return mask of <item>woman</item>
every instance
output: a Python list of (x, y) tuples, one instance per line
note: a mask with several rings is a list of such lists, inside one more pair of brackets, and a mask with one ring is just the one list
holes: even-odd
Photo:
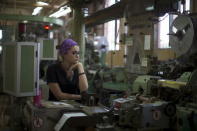
[(62, 43), (59, 48), (59, 52), (61, 59), (59, 63), (49, 66), (47, 70), (47, 83), (50, 89), (49, 92), (49, 100), (53, 101), (69, 99), (76, 100), (81, 99), (81, 97), (80, 93), (87, 91), (88, 87), (88, 83), (87, 80), (85, 72), (84, 74), (84, 69), (82, 63), (79, 62), (79, 47), (78, 47), (76, 42), (71, 39), (67, 39), (62, 42)]

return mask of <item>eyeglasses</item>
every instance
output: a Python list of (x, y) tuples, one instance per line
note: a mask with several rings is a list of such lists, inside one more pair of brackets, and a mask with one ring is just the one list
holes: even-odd
[(81, 53), (78, 51), (72, 51), (72, 54), (75, 55), (79, 55)]

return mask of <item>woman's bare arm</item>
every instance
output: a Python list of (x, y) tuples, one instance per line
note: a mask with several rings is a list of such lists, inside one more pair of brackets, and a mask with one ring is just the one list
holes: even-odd
[(69, 70), (71, 71), (77, 68), (78, 70), (78, 71), (79, 77), (78, 75), (79, 79), (79, 86), (80, 92), (83, 92), (88, 90), (88, 83), (87, 79), (83, 66), (81, 62), (77, 62), (77, 63), (71, 66)]
[(78, 63), (78, 67), (79, 79), (79, 87), (81, 92), (89, 90), (88, 89), (88, 83), (86, 75), (84, 71), (83, 65), (80, 63)]

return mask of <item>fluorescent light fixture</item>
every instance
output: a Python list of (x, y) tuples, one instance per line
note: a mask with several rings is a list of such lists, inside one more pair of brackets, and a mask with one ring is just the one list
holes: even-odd
[(2, 46), (0, 44), (0, 55), (2, 52)]
[(70, 7), (65, 6), (63, 7), (62, 7), (56, 12), (50, 15), (49, 17), (53, 17), (58, 18), (62, 16), (64, 16), (69, 13), (71, 12), (71, 11)]
[(23, 23), (28, 23), (28, 21), (26, 20), (24, 20)]
[(40, 6), (46, 6), (50, 4), (40, 1), (39, 1), (35, 3), (38, 4)]
[(153, 6), (146, 7), (145, 11), (146, 9), (146, 11), (150, 11), (154, 10), (154, 6), (152, 5)]
[(85, 17), (88, 16), (88, 8), (84, 8), (84, 15)]
[(43, 8), (44, 7), (36, 7), (33, 12), (32, 15), (36, 15), (40, 13)]
[(49, 31), (49, 38), (52, 39), (53, 39), (54, 35), (55, 34), (51, 31), (50, 33)]
[(3, 35), (2, 34), (2, 30), (0, 30), (0, 40), (1, 40)]

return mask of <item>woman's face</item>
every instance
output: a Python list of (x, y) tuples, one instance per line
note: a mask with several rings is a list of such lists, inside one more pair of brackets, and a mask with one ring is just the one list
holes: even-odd
[(63, 55), (64, 60), (68, 62), (69, 63), (73, 64), (79, 61), (79, 47), (77, 46), (73, 46), (72, 48), (71, 46), (71, 50), (70, 48), (67, 53)]

